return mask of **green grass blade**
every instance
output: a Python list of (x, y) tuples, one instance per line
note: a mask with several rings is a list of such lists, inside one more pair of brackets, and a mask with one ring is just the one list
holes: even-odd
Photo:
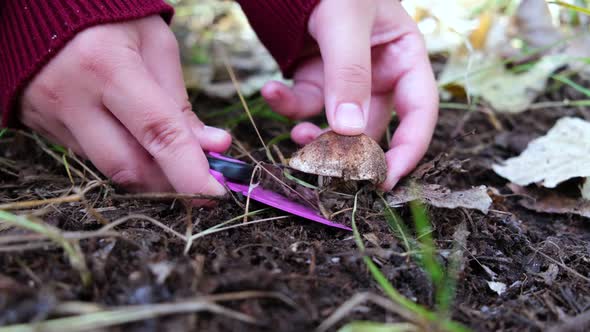
[[(234, 112), (241, 110), (243, 106), (240, 101), (235, 103), (224, 108), (219, 110), (203, 112), (204, 113), (199, 114), (199, 118), (206, 120), (215, 118), (223, 116), (229, 115)], [(250, 108), (254, 108), (265, 102), (262, 96), (258, 96), (247, 101)]]
[(56, 144), (51, 144), (50, 147), (54, 152), (62, 153), (63, 154), (67, 154), (67, 149), (64, 147), (60, 145)]
[(563, 75), (553, 75), (552, 78), (571, 87), (581, 93), (590, 98), (590, 89), (584, 87), (573, 81), (569, 78)]
[[(401, 305), (408, 310), (415, 314), (418, 319), (428, 321), (439, 326), (448, 331), (461, 332), (466, 332), (471, 330), (461, 324), (445, 318), (441, 319), (438, 315), (430, 311), (424, 307), (410, 300), (397, 291), (381, 271), (371, 259), (370, 257), (364, 255), (363, 260), (375, 280), (379, 285), (387, 296), (393, 301)], [(354, 239), (361, 252), (364, 252), (365, 248), (363, 241), (356, 224), (356, 219), (358, 191), (354, 198), (354, 202), (351, 220), (352, 224), (353, 234)]]
[(275, 137), (268, 142), (268, 146), (271, 147), (269, 146), (275, 145), (290, 138), (291, 136), (289, 132), (286, 132)]
[(563, 2), (564, 1), (555, 0), (553, 1), (549, 1), (546, 3), (551, 4), (556, 4), (567, 8), (579, 13), (582, 13), (586, 15), (590, 15), (590, 9), (585, 8), (571, 4)]
[(69, 241), (63, 237), (59, 230), (59, 229), (47, 224), (34, 222), (23, 216), (13, 214), (3, 210), (0, 210), (0, 224), (5, 223), (19, 228), (24, 229), (47, 236), (51, 240), (62, 247), (69, 259), (70, 264), (79, 272), (84, 285), (89, 286), (91, 282), (91, 275), (87, 267), (84, 256), (77, 242)]
[(404, 246), (406, 251), (409, 252), (414, 251), (414, 247), (409, 238), (409, 232), (407, 228), (399, 216), (389, 205), (383, 196), (379, 194), (379, 196), (383, 202), (385, 207), (383, 212), (386, 220), (391, 230), (397, 238), (401, 241)]
[(283, 175), (288, 179), (304, 187), (312, 189), (319, 189), (318, 187), (313, 185), (294, 176), (287, 171), (289, 170), (284, 170)]
[(432, 236), (432, 229), (425, 209), (423, 205), (417, 201), (410, 202), (410, 206), (415, 224), (416, 230), (422, 253), (421, 258), (421, 263), (437, 288), (441, 285), (444, 277), (444, 272), (436, 257), (436, 250)]
[(369, 321), (354, 321), (347, 324), (340, 328), (337, 332), (409, 332), (420, 331), (415, 325), (406, 323), (392, 323), (388, 324)]

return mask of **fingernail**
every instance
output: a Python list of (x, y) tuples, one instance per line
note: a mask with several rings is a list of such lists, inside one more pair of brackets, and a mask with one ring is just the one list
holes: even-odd
[(365, 126), (365, 122), (363, 113), (361, 108), (358, 104), (354, 103), (343, 103), (338, 106), (335, 115), (335, 121), (337, 126), (344, 129), (364, 130)]
[(203, 127), (203, 132), (200, 134), (203, 136), (208, 140), (213, 141), (217, 141), (224, 140), (228, 135), (228, 133), (224, 130), (219, 128), (208, 126), (207, 125)]
[(226, 188), (220, 183), (212, 176), (210, 176), (209, 179), (210, 184), (209, 187), (211, 191), (211, 195), (216, 196), (222, 196), (226, 194), (227, 192)]

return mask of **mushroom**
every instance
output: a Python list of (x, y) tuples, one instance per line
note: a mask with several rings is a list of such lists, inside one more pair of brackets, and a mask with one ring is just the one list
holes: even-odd
[(353, 136), (346, 136), (337, 134), (332, 131), (327, 131), (295, 153), (290, 160), (289, 166), (302, 172), (324, 176), (341, 178), (345, 181), (356, 180), (356, 181), (367, 180), (374, 184), (382, 183), (385, 180), (387, 172), (387, 166), (384, 151), (373, 139), (364, 134)]

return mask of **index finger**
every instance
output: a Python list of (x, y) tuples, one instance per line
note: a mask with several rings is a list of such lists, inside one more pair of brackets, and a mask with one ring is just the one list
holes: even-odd
[(371, 2), (366, 3), (356, 0), (322, 0), (310, 18), (310, 32), (318, 43), (324, 66), (324, 90), (327, 121), (335, 132), (345, 135), (359, 135), (365, 131), (370, 106), (371, 88), (371, 31), (375, 15), (375, 9)]
[(139, 57), (136, 59), (131, 59), (114, 71), (104, 90), (102, 100), (104, 105), (110, 110), (157, 162), (172, 185), (178, 192), (187, 193), (201, 193), (215, 195), (222, 195), (226, 192), (223, 186), (214, 179), (209, 172), (207, 159), (189, 125), (183, 112), (183, 106), (179, 104), (157, 84)]
[(395, 132), (391, 144), (391, 150), (387, 152), (386, 157), (388, 164), (389, 174), (382, 186), (385, 190), (391, 190), (401, 177), (405, 176), (416, 166), (427, 150), (433, 134), (438, 114), (438, 91), (434, 75), (422, 40), (418, 34), (407, 34), (402, 42), (404, 52), (396, 53), (399, 70), (394, 80), (394, 95), (393, 100), (396, 112), (400, 120), (399, 125)]

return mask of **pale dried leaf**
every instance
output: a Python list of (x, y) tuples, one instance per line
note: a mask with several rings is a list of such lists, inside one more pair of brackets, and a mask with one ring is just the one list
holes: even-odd
[(156, 282), (159, 284), (163, 284), (165, 280), (166, 280), (173, 270), (174, 268), (174, 264), (170, 262), (166, 261), (162, 261), (160, 262), (152, 263), (148, 264), (149, 269), (156, 278)]
[[(590, 58), (590, 36), (585, 32), (580, 32), (581, 36), (573, 40), (568, 44), (567, 49), (565, 53), (569, 55), (572, 60), (569, 64), (569, 68), (576, 73), (586, 80), (590, 80), (590, 66), (587, 61), (582, 60)], [(575, 61), (576, 58), (579, 61)]]
[(585, 180), (584, 184), (581, 189), (581, 195), (584, 199), (589, 200), (590, 200), (590, 177), (587, 177)]
[(550, 264), (548, 268), (545, 272), (540, 273), (540, 275), (543, 279), (546, 285), (551, 286), (555, 281), (559, 273), (559, 267), (555, 264)]
[[(451, 50), (451, 56), (439, 78), (439, 83), (447, 88), (450, 93), (442, 96), (445, 98), (456, 92), (459, 87), (472, 97), (480, 97), (486, 101), (498, 112), (518, 113), (527, 110), (534, 100), (545, 92), (548, 79), (559, 68), (567, 65), (578, 72), (582, 72), (589, 67), (581, 58), (588, 57), (590, 53), (590, 44), (584, 42), (583, 31), (576, 32), (570, 27), (557, 27), (558, 8), (549, 9), (545, 0), (522, 0), (513, 17), (496, 15), (486, 36), (485, 46), (481, 49), (477, 49), (466, 52), (461, 49)], [(513, 63), (521, 64), (537, 58), (541, 59), (525, 72), (517, 73), (512, 72), (505, 67), (504, 61), (508, 59)], [(563, 36), (567, 34), (581, 37), (567, 40)], [(532, 54), (524, 51), (524, 47), (537, 51)]]
[(495, 292), (499, 295), (501, 295), (505, 292), (507, 287), (505, 283), (492, 281), (487, 281), (489, 288)]
[(558, 184), (569, 179), (577, 177), (590, 177), (590, 122), (578, 118), (566, 117), (557, 121), (554, 127), (544, 136), (531, 141), (524, 152), (520, 156), (508, 159), (502, 165), (496, 164), (492, 166), (494, 171), (501, 176), (519, 185), (524, 186), (534, 183), (538, 183), (547, 188), (553, 188)]
[(497, 273), (496, 273), (487, 266), (485, 265), (481, 265), (484, 270), (492, 279), (493, 280), (497, 277)]
[[(439, 81), (443, 85), (451, 84), (463, 86), (471, 96), (479, 96), (488, 101), (495, 111), (501, 112), (516, 113), (525, 111), (538, 96), (545, 91), (545, 87), (548, 79), (557, 69), (567, 63), (566, 55), (545, 56), (530, 69), (523, 73), (513, 73), (506, 69), (502, 63), (502, 58), (478, 52), (472, 54), (471, 58), (451, 58), (441, 75)], [(470, 62), (475, 64), (470, 71)]]
[(418, 184), (416, 188), (405, 185), (400, 185), (393, 190), (386, 198), (389, 206), (395, 206), (415, 200), (420, 200), (427, 204), (437, 207), (452, 209), (461, 207), (462, 208), (473, 209), (481, 211), (482, 213), (487, 214), (492, 202), (492, 200), (487, 193), (487, 186), (481, 186), (466, 190), (456, 191), (452, 191), (448, 188), (433, 184)]
[(562, 38), (561, 34), (553, 23), (553, 17), (545, 0), (522, 0), (515, 15), (515, 23), (518, 29), (518, 36), (524, 40), (530, 48), (539, 48), (552, 45)]
[(467, 249), (467, 242), (468, 238), (471, 233), (467, 229), (466, 222), (461, 222), (455, 229), (452, 237), (453, 239), (453, 250), (451, 254), (451, 261), (456, 262), (457, 269), (456, 267), (455, 273), (463, 272), (465, 268), (466, 261), (464, 253)]

